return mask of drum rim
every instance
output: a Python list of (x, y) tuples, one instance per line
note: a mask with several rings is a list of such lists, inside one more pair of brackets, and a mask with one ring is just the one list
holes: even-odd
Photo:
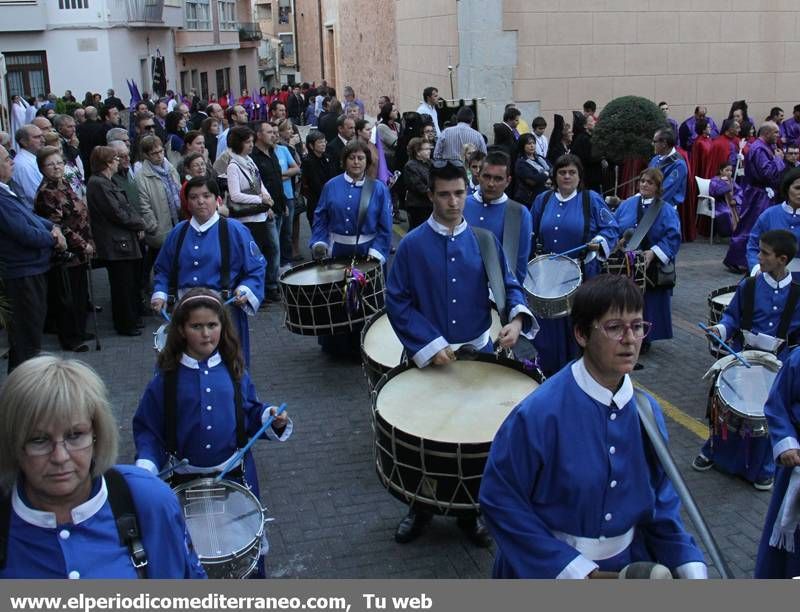
[[(734, 360), (722, 368), (719, 372), (714, 382), (715, 395), (719, 398), (725, 408), (724, 412), (732, 412), (739, 417), (746, 420), (755, 421), (767, 421), (764, 412), (760, 416), (741, 412), (723, 398), (720, 389), (720, 383), (723, 373), (731, 369), (739, 367), (744, 368), (745, 366), (736, 360)], [(755, 365), (761, 366), (777, 375), (781, 368), (771, 361), (756, 355), (751, 354), (746, 357), (748, 361)], [(758, 353), (764, 351), (747, 351), (751, 353)], [(719, 359), (728, 359), (730, 356)], [(771, 353), (763, 353), (771, 355)]]
[[(214, 478), (205, 477), (199, 478), (180, 484), (172, 489), (176, 497), (185, 490), (200, 485), (213, 485), (217, 486), (223, 483), (233, 489), (243, 493), (254, 501), (261, 512), (261, 524), (258, 532), (248, 544), (230, 553), (224, 555), (210, 556), (201, 555), (195, 546), (195, 551), (199, 559), (209, 559), (209, 563), (220, 564), (238, 560), (246, 555), (255, 547), (261, 548), (261, 539), (265, 533), (266, 521), (264, 515), (264, 507), (259, 500), (251, 490), (240, 483), (229, 479), (223, 479), (216, 483)], [(259, 555), (256, 555), (256, 564), (257, 560)], [(180, 509), (183, 511), (183, 504)]]
[[(365, 347), (365, 343), (366, 337), (373, 324), (382, 316), (388, 316), (385, 306), (377, 311), (365, 321), (360, 333), (360, 349), (362, 358), (362, 362), (368, 362), (376, 366), (379, 366), (382, 370), (387, 371), (397, 366), (379, 362), (367, 353)], [(400, 343), (401, 347), (401, 364), (402, 362), (402, 343)]]
[(369, 263), (375, 266), (366, 271), (361, 271), (368, 274), (375, 270), (383, 269), (380, 263), (364, 256), (359, 256), (355, 258), (349, 257), (330, 257), (319, 260), (315, 260), (304, 262), (290, 268), (282, 273), (279, 277), (279, 284), (296, 287), (308, 287), (329, 285), (339, 281), (320, 283), (307, 284), (289, 283), (285, 281), (290, 275), (307, 269), (319, 267), (336, 263), (348, 266), (353, 262), (358, 266), (358, 264)]
[(713, 303), (713, 299), (722, 295), (730, 293), (735, 293), (738, 287), (738, 283), (737, 285), (733, 285), (720, 288), (710, 291), (707, 298), (709, 306)]
[[(574, 265), (578, 272), (578, 281), (576, 286), (568, 292), (560, 296), (554, 297), (548, 297), (537, 294), (529, 289), (524, 281), (522, 284), (524, 291), (531, 297), (546, 303), (551, 303), (569, 299), (577, 290), (583, 282), (583, 272), (578, 261), (565, 255), (558, 255), (552, 260), (564, 260), (569, 262)], [(554, 254), (541, 254), (529, 261), (526, 265), (526, 274), (530, 265), (540, 260), (548, 260)]]

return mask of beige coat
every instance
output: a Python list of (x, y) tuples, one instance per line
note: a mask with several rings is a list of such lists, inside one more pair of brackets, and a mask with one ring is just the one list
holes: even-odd
[[(145, 159), (135, 177), (135, 182), (139, 192), (140, 208), (140, 213), (146, 225), (145, 241), (150, 248), (161, 248), (166, 236), (173, 228), (172, 218), (170, 212), (170, 207), (164, 185), (149, 161)], [(181, 184), (176, 170), (171, 166), (171, 175), (179, 189)]]

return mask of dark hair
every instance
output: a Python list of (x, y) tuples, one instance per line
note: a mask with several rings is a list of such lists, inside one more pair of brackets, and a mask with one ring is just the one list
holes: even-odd
[(517, 152), (518, 158), (524, 159), (526, 155), (525, 152), (525, 146), (529, 143), (534, 143), (535, 145), (536, 139), (534, 134), (529, 132), (530, 133), (525, 133), (520, 136), (517, 142)]
[(275, 109), (280, 105), (281, 106), (286, 106), (283, 102), (278, 99), (274, 99), (276, 100), (273, 100), (269, 107), (270, 113), (274, 113)]
[(779, 194), (781, 199), (784, 201), (788, 200), (788, 191), (790, 187), (796, 180), (800, 179), (800, 167), (796, 167), (789, 170), (783, 175), (780, 186)]
[(723, 161), (719, 166), (718, 170), (718, 174), (719, 174), (727, 167), (729, 167), (734, 168), (733, 164), (729, 161)]
[(40, 172), (43, 168), (43, 165), (46, 159), (54, 155), (59, 155), (63, 161), (64, 157), (60, 148), (51, 146), (44, 146), (37, 152), (36, 157), (37, 165)]
[(695, 127), (695, 132), (698, 136), (702, 135), (706, 128), (707, 128), (709, 124), (708, 119), (702, 118), (696, 120)]
[(503, 117), (503, 121), (506, 122), (517, 118), (522, 114), (517, 108), (512, 106), (508, 108), (504, 111)]
[(355, 127), (356, 133), (357, 133), (365, 128), (369, 123), (369, 121), (365, 119), (360, 119), (355, 122)]
[(771, 118), (776, 116), (783, 112), (783, 109), (779, 107), (773, 107), (770, 111), (769, 117)]
[(229, 124), (234, 122), (233, 115), (234, 117), (235, 109), (238, 105), (234, 104), (225, 109), (225, 117)]
[(198, 138), (202, 138), (205, 139), (205, 135), (201, 131), (197, 130), (190, 130), (185, 134), (183, 138), (184, 142), (183, 151), (186, 151), (188, 145)]
[(597, 107), (596, 103), (592, 100), (587, 100), (583, 105), (583, 110), (592, 113), (596, 112)]
[(423, 101), (427, 102), (428, 98), (435, 92), (438, 92), (438, 88), (431, 86), (424, 88), (422, 95), (423, 95)]
[(326, 140), (325, 134), (316, 129), (312, 129), (308, 134), (305, 141), (306, 147), (310, 150), (314, 145), (314, 144), (320, 140)]
[(544, 127), (548, 126), (546, 121), (543, 117), (539, 116), (533, 120), (531, 124), (533, 128)]
[(93, 174), (98, 174), (106, 169), (110, 165), (117, 154), (112, 147), (104, 146), (96, 146), (92, 151), (90, 157), (90, 166)]
[(577, 168), (580, 180), (579, 189), (581, 189), (584, 172), (584, 169), (580, 158), (573, 154), (564, 154), (556, 160), (553, 166), (553, 177), (556, 177), (558, 170), (572, 165)]
[(759, 237), (759, 242), (763, 243), (772, 249), (776, 256), (783, 256), (787, 257), (787, 263), (793, 259), (797, 255), (798, 245), (797, 239), (791, 231), (783, 229), (773, 229), (762, 233)]
[[(336, 123), (337, 129), (343, 127), (346, 120), (347, 121), (348, 120), (353, 121), (353, 118), (342, 114), (337, 117), (337, 119)], [(355, 120), (354, 123), (355, 125)]]
[(584, 337), (589, 338), (592, 331), (593, 324), (609, 312), (616, 311), (623, 313), (642, 312), (644, 307), (642, 291), (630, 278), (624, 275), (608, 274), (602, 274), (594, 277), (583, 283), (575, 293), (571, 313), (573, 330), (581, 333)]
[(663, 129), (659, 129), (655, 134), (655, 140), (661, 140), (670, 147), (674, 147), (676, 143), (675, 138), (675, 134), (671, 128), (665, 128)]
[(364, 153), (366, 157), (366, 164), (368, 168), (372, 163), (372, 154), (366, 143), (354, 139), (347, 143), (343, 149), (341, 159), (341, 165), (344, 169), (348, 157), (355, 152), (359, 151)]
[(209, 135), (211, 127), (214, 123), (220, 124), (219, 120), (215, 118), (210, 116), (203, 120), (201, 124), (201, 132), (205, 135)]
[(430, 168), (428, 186), (430, 192), (435, 192), (436, 182), (438, 180), (447, 181), (459, 179), (464, 181), (465, 189), (468, 184), (467, 174), (463, 165), (448, 162), (440, 166), (434, 165)]
[(497, 166), (502, 166), (506, 168), (506, 174), (507, 176), (511, 174), (511, 161), (510, 157), (506, 152), (498, 150), (489, 151), (483, 161), (483, 167), (488, 165)]
[[(176, 371), (187, 346), (186, 339), (183, 333), (183, 328), (188, 321), (192, 312), (200, 308), (208, 308), (218, 316), (221, 328), (217, 350), (234, 381), (240, 381), (245, 371), (245, 367), (237, 332), (227, 309), (216, 291), (203, 287), (195, 287), (186, 292), (176, 305), (173, 311), (165, 346), (158, 357), (158, 368), (163, 372)], [(187, 183), (187, 192), (191, 186)]]
[(797, 113), (800, 112), (800, 104), (796, 104), (793, 108), (793, 113)]
[(658, 103), (658, 107), (664, 106), (669, 104), (665, 101), (661, 101)]
[(486, 158), (486, 154), (479, 150), (476, 150), (469, 154), (466, 161), (468, 166), (475, 162), (481, 162)]
[(219, 187), (215, 179), (204, 176), (199, 177), (193, 177), (187, 181), (184, 190), (187, 200), (190, 190), (203, 186), (207, 187), (210, 192), (216, 196), (220, 196)]
[[(734, 119), (725, 119), (722, 123), (720, 131), (720, 133), (724, 134), (728, 132), (733, 126), (736, 122)], [(740, 128), (741, 130), (741, 125)]]
[[(182, 166), (185, 172), (188, 172), (190, 166), (191, 166), (192, 162), (199, 158), (205, 160), (205, 158), (203, 154), (197, 152), (193, 152), (184, 156), (182, 160)], [(207, 166), (206, 164), (206, 169), (208, 169)]]
[(112, 108), (117, 108), (113, 106), (101, 105), (99, 109), (98, 108), (99, 116), (102, 119), (107, 119), (110, 112)]
[(661, 170), (657, 168), (647, 168), (641, 173), (640, 178), (650, 178), (655, 183), (656, 187), (656, 191), (655, 193), (656, 197), (660, 197), (663, 193), (663, 184), (664, 176)]
[(380, 112), (378, 116), (378, 122), (386, 124), (390, 121), (392, 111), (394, 110), (394, 106), (391, 102), (386, 104), (381, 107)]
[(165, 120), (165, 129), (168, 134), (178, 134), (180, 120), (183, 119), (183, 115), (177, 111), (171, 111), (166, 115)]
[(239, 154), (242, 152), (244, 145), (249, 138), (254, 138), (255, 136), (254, 132), (249, 127), (243, 126), (234, 126), (228, 131), (227, 140), (227, 145), (235, 154)]
[(414, 137), (408, 142), (407, 149), (407, 153), (409, 158), (414, 160), (418, 159), (418, 154), (423, 145), (428, 144), (427, 140), (421, 137)]
[(456, 114), (456, 122), (462, 122), (467, 123), (471, 125), (475, 119), (475, 113), (469, 106), (463, 106), (459, 108)]

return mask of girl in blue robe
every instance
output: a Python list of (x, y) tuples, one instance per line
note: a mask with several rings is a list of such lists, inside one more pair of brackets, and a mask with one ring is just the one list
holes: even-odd
[[(658, 263), (674, 263), (681, 244), (680, 220), (674, 208), (665, 202), (656, 218), (639, 247), (644, 253), (647, 265), (658, 265)], [(621, 203), (614, 215), (621, 233), (629, 229), (635, 230), (648, 209), (661, 197), (661, 183), (663, 176), (658, 169), (649, 168), (642, 173), (639, 183), (641, 193), (635, 195)], [(672, 289), (653, 287), (648, 284), (644, 294), (644, 318), (654, 324), (646, 341), (666, 339), (672, 338), (671, 301)]]
[[(616, 220), (599, 194), (588, 190), (589, 214), (588, 232), (584, 232), (585, 224), (583, 209), (584, 191), (580, 190), (583, 168), (579, 159), (572, 155), (564, 155), (557, 160), (554, 166), (556, 190), (543, 192), (535, 199), (532, 208), (533, 243), (537, 245), (537, 254), (564, 252), (591, 241), (592, 245), (586, 250), (571, 256), (581, 261), (585, 280), (599, 273), (598, 258), (606, 258), (618, 240), (619, 234)], [(548, 319), (537, 317), (541, 329), (533, 341), (539, 355), (540, 367), (546, 375), (552, 375), (577, 355), (577, 348), (571, 330), (571, 318)]]
[[(752, 230), (748, 239), (746, 255), (748, 268), (752, 274), (759, 272), (758, 263), (759, 238), (766, 231), (774, 229), (784, 229), (792, 232), (800, 242), (800, 168), (795, 168), (786, 173), (781, 183), (780, 195), (783, 199), (782, 204), (768, 207), (758, 218)], [(800, 280), (800, 275), (797, 271), (792, 273), (796, 281)]]

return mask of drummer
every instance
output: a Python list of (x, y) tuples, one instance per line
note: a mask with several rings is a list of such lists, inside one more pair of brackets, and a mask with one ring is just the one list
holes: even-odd
[[(203, 288), (193, 288), (186, 292), (174, 309), (165, 346), (158, 356), (158, 371), (145, 391), (133, 420), (133, 433), (136, 450), (136, 465), (156, 474), (169, 465), (187, 459), (188, 465), (177, 467), (170, 481), (175, 485), (197, 478), (217, 475), (271, 414), (276, 415), (276, 407), (261, 403), (244, 363), (236, 330), (227, 309), (216, 292)], [(247, 485), (258, 498), (260, 492), (253, 454), (248, 451), (243, 460), (226, 476)], [(285, 412), (277, 416), (264, 435), (266, 439), (284, 441), (292, 434), (293, 426)], [(174, 417), (172, 429), (166, 413), (171, 410)]]
[[(154, 292), (151, 298), (151, 306), (157, 314), (165, 308), (168, 298), (181, 296), (189, 289), (195, 287), (209, 287), (220, 293), (224, 300), (233, 299), (233, 317), (246, 365), (250, 363), (249, 325), (246, 317), (255, 315), (264, 296), (265, 260), (247, 228), (238, 221), (221, 217), (217, 211), (217, 198), (219, 191), (215, 180), (202, 177), (194, 177), (188, 181), (185, 188), (186, 198), (192, 218), (176, 225), (166, 238), (154, 266)], [(222, 245), (227, 241), (229, 245), (227, 258), (222, 257)], [(177, 290), (177, 296), (171, 295)]]
[[(1, 553), (0, 578), (55, 579), (206, 578), (191, 544), (180, 507), (169, 487), (145, 471), (132, 466), (117, 465), (118, 431), (104, 383), (92, 369), (80, 362), (44, 354), (24, 362), (9, 375), (0, 391), (0, 500), (6, 520), (0, 522)], [(121, 544), (118, 520), (128, 512), (136, 516), (136, 533)]]
[[(605, 259), (617, 243), (619, 235), (617, 222), (600, 195), (592, 191), (582, 188), (583, 167), (580, 159), (573, 155), (568, 154), (557, 158), (553, 170), (556, 186), (555, 191), (545, 191), (535, 199), (531, 209), (534, 238), (537, 254), (548, 253), (561, 253), (588, 243), (585, 249), (570, 256), (580, 262), (586, 280), (600, 272), (598, 259)], [(546, 375), (554, 374), (577, 355), (577, 349), (569, 316), (557, 319), (539, 318), (541, 329), (534, 342), (539, 353), (540, 365)]]
[[(386, 308), (391, 325), (410, 357), (418, 367), (445, 366), (456, 359), (455, 351), (465, 345), (484, 352), (492, 352), (490, 335), (491, 315), (488, 282), (475, 235), (463, 217), (467, 188), (467, 177), (463, 166), (444, 161), (435, 163), (430, 170), (428, 195), (433, 205), (433, 215), (424, 223), (407, 234), (400, 243), (387, 281)], [(536, 333), (535, 320), (526, 305), (521, 287), (509, 269), (499, 241), (494, 239), (499, 259), (504, 272), (509, 323), (502, 327), (498, 335), (500, 346), (513, 347), (521, 333)], [(396, 529), (395, 541), (406, 544), (419, 536), (432, 517), (429, 513), (417, 510), (412, 504), (408, 514)], [(476, 545), (486, 548), (490, 541), (483, 523), (477, 516), (459, 519), (459, 525)]]
[[(505, 190), (511, 182), (510, 157), (502, 151), (493, 151), (488, 154), (483, 161), (478, 175), (479, 189), (467, 197), (463, 215), (469, 225), (489, 229), (502, 243), (506, 255), (514, 269), (518, 282), (523, 284), (527, 271), (527, 266), (531, 249), (531, 216), (527, 207), (511, 199), (506, 195)], [(516, 234), (512, 236), (503, 236), (506, 225), (506, 216), (514, 213)], [(515, 249), (515, 254), (510, 253), (511, 248)]]
[[(776, 353), (779, 358), (788, 356), (788, 346), (796, 344), (800, 335), (800, 285), (794, 283), (786, 265), (797, 255), (798, 244), (794, 235), (787, 230), (768, 230), (761, 235), (758, 259), (761, 274), (741, 281), (719, 324), (710, 329), (725, 342), (729, 339), (733, 349), (750, 348)], [(775, 468), (768, 437), (743, 437), (729, 432), (724, 438), (712, 422), (713, 432), (691, 464), (696, 471), (706, 471), (715, 465), (724, 472), (740, 476), (752, 483), (757, 490), (767, 491), (772, 488)], [(746, 313), (748, 291), (752, 291), (752, 312)], [(750, 332), (749, 341), (746, 345), (741, 338), (744, 331)], [(776, 339), (784, 339), (782, 345), (776, 349)], [(743, 329), (748, 319), (752, 322), (749, 330)]]
[[(591, 279), (577, 290), (571, 311), (575, 337), (583, 355), (546, 381), (513, 410), (494, 438), (480, 488), (480, 505), (498, 548), (493, 573), (494, 578), (599, 578), (598, 571), (616, 572), (635, 561), (654, 561), (666, 566), (675, 575), (682, 578), (707, 578), (707, 569), (701, 552), (682, 524), (678, 495), (661, 467), (647, 449), (635, 403), (633, 385), (629, 376), (651, 324), (643, 320), (643, 299), (640, 289), (626, 276), (612, 275)], [(667, 433), (662, 412), (655, 400), (647, 396), (661, 432), (666, 437)]]
[[(681, 244), (680, 221), (674, 207), (662, 203), (660, 211), (639, 246), (643, 253), (647, 269), (663, 264), (674, 263)], [(661, 202), (663, 175), (658, 168), (648, 168), (642, 172), (639, 181), (639, 193), (623, 201), (614, 213), (621, 234), (630, 229), (632, 234), (645, 217), (647, 210)], [(671, 300), (673, 288), (665, 287), (656, 287), (648, 283), (644, 295), (644, 317), (652, 323), (652, 328), (642, 345), (642, 352), (646, 353), (652, 341), (672, 338)], [(621, 238), (617, 248), (624, 251), (626, 241)], [(642, 365), (637, 363), (637, 369), (641, 369)], [(655, 275), (647, 274), (648, 278)]]

